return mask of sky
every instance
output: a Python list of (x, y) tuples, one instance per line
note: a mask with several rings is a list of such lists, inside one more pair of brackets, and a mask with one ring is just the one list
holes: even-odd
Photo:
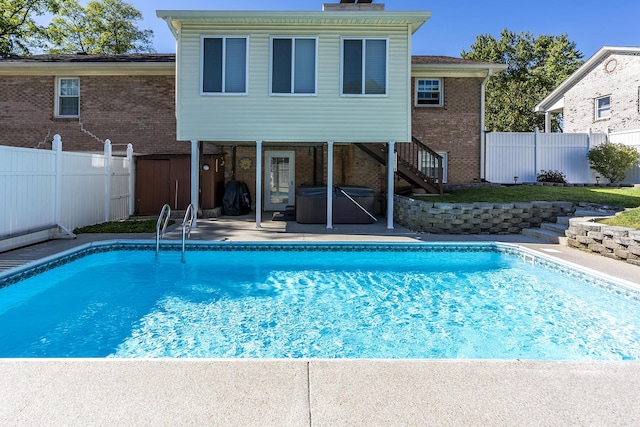
[[(617, 0), (609, 2), (590, 0), (562, 0), (553, 2), (522, 0), (391, 0), (374, 0), (374, 3), (385, 3), (385, 10), (396, 11), (428, 10), (432, 12), (431, 18), (414, 34), (413, 45), (413, 55), (440, 55), (458, 57), (463, 50), (468, 51), (478, 35), (487, 33), (499, 39), (500, 32), (506, 28), (517, 33), (530, 31), (534, 36), (567, 34), (587, 59), (603, 46), (640, 46), (640, 0)], [(323, 2), (336, 3), (340, 0), (179, 0), (125, 0), (141, 12), (144, 19), (138, 23), (138, 28), (154, 30), (154, 47), (158, 53), (175, 53), (175, 41), (165, 22), (156, 16), (156, 10), (321, 10)]]

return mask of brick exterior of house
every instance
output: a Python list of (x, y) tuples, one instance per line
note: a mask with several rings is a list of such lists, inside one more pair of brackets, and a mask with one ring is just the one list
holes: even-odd
[(176, 142), (176, 123), (174, 111), (175, 76), (100, 76), (88, 75), (80, 76), (80, 118), (56, 118), (54, 112), (56, 76), (6, 76), (0, 77), (0, 92), (4, 95), (0, 99), (0, 145), (5, 145), (35, 148), (50, 148), (54, 134), (61, 134), (64, 151), (102, 152), (103, 144), (82, 130), (80, 123), (84, 129), (102, 140), (109, 139), (114, 146), (114, 151), (124, 151), (128, 143), (133, 144), (135, 154), (189, 154), (191, 147), (189, 142)]
[[(432, 149), (439, 152), (448, 152), (448, 184), (468, 183), (480, 179), (480, 98), (482, 78), (444, 78), (444, 103), (442, 107), (412, 106), (412, 134)], [(412, 91), (415, 92), (415, 78), (412, 83)]]
[[(110, 57), (100, 56), (51, 55), (17, 60), (23, 72), (13, 72), (0, 62), (0, 145), (50, 149), (53, 135), (61, 134), (64, 151), (103, 152), (101, 140), (110, 139), (114, 153), (124, 152), (128, 143), (133, 144), (135, 157), (147, 156), (148, 160), (167, 160), (167, 156), (182, 156), (191, 154), (191, 142), (176, 140), (175, 87), (174, 55), (164, 55), (160, 58), (148, 55)], [(480, 178), (480, 96), (483, 77), (444, 77), (444, 104), (441, 108), (410, 105), (413, 135), (436, 151), (446, 152), (448, 156), (448, 183), (471, 182)], [(386, 167), (354, 145), (334, 145), (334, 184), (339, 185), (355, 185), (373, 188), (380, 201), (387, 190)], [(314, 146), (264, 146), (263, 150), (295, 151), (295, 185), (326, 185), (327, 145)], [(237, 164), (242, 157), (250, 157), (255, 167), (255, 146), (222, 146), (204, 142), (202, 154), (224, 155), (223, 175), (226, 181), (234, 179), (247, 182), (255, 202), (255, 169), (241, 170)], [(80, 84), (80, 118), (55, 118), (56, 84), (58, 77), (78, 77)], [(138, 68), (130, 74), (122, 70), (144, 60), (166, 63), (167, 71), (146, 73)], [(419, 57), (420, 64), (427, 62), (470, 65), (459, 58)], [(60, 63), (72, 66), (53, 71), (41, 66)], [(161, 176), (163, 172), (145, 170), (144, 177)], [(397, 177), (395, 188), (405, 188), (410, 185)], [(172, 182), (183, 174), (170, 172)], [(121, 62), (123, 67), (109, 68), (103, 64), (113, 65)], [(175, 191), (171, 186), (168, 197), (173, 200)], [(412, 78), (412, 105), (415, 82)], [(142, 181), (138, 186), (139, 193), (145, 185)], [(186, 191), (188, 186), (186, 182), (180, 187)], [(154, 163), (145, 162), (145, 169)], [(179, 196), (188, 201), (188, 194)], [(408, 141), (395, 141), (399, 145)]]
[[(595, 132), (606, 132), (610, 130), (615, 132), (640, 128), (640, 54), (634, 53), (617, 52), (606, 56), (589, 68), (584, 75), (569, 89), (565, 92), (563, 116), (564, 122), (564, 132), (585, 132), (589, 127)], [(609, 118), (597, 119), (595, 113), (595, 100), (603, 96), (610, 96), (611, 102), (611, 113)]]

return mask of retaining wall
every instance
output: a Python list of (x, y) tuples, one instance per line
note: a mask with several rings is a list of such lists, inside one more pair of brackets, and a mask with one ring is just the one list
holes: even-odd
[(571, 218), (568, 230), (565, 233), (568, 238), (568, 246), (587, 251), (599, 254), (606, 257), (625, 261), (632, 264), (640, 266), (640, 230), (636, 230), (627, 228), (606, 225), (593, 222), (590, 218)]
[(538, 202), (516, 203), (442, 203), (423, 201), (401, 196), (395, 196), (394, 221), (414, 231), (437, 234), (519, 234), (521, 229), (539, 227), (542, 222), (555, 222), (558, 216), (570, 216), (576, 211), (572, 202)]

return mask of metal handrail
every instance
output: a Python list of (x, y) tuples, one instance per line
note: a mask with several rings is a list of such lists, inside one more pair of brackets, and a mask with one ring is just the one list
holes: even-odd
[(185, 242), (187, 238), (190, 238), (190, 235), (193, 224), (196, 220), (194, 209), (194, 204), (189, 204), (186, 210), (182, 225), (182, 262), (185, 262), (185, 246), (186, 246)]
[(158, 218), (156, 226), (156, 256), (159, 252), (159, 245), (160, 241), (164, 236), (170, 219), (171, 209), (168, 204), (164, 204), (162, 208), (161, 212)]

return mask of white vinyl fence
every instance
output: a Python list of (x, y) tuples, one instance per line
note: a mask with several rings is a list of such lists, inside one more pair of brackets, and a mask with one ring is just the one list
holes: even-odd
[(95, 154), (71, 152), (63, 152), (60, 136), (56, 135), (53, 142), (52, 151), (45, 150), (0, 146), (0, 241), (9, 239), (48, 228), (59, 227), (71, 231), (75, 228), (104, 222), (128, 218), (133, 212), (133, 202), (132, 145), (128, 144), (127, 157), (112, 157), (110, 140), (105, 140), (105, 154)]
[[(640, 150), (640, 130), (636, 131), (613, 133), (608, 135), (603, 133), (541, 133), (537, 131), (529, 133), (506, 133), (499, 132), (487, 134), (485, 152), (486, 165), (485, 169), (487, 181), (495, 183), (509, 184), (527, 182), (535, 182), (540, 171), (559, 171), (565, 174), (568, 183), (604, 183), (604, 179), (596, 178), (597, 174), (591, 170), (586, 155), (590, 149), (606, 141), (621, 142)], [(628, 171), (625, 183), (640, 183), (640, 167), (634, 167)]]

